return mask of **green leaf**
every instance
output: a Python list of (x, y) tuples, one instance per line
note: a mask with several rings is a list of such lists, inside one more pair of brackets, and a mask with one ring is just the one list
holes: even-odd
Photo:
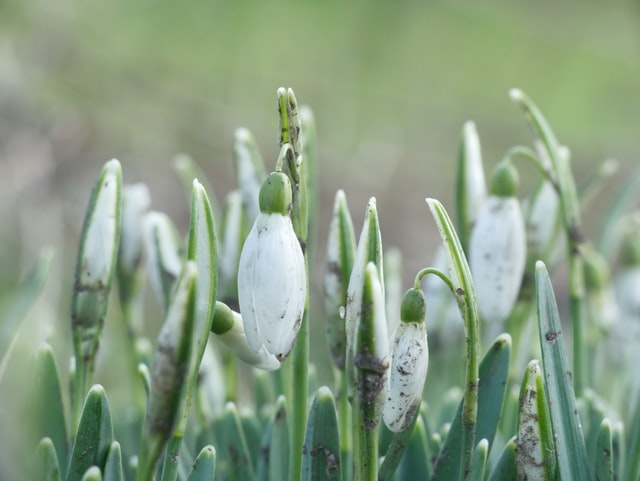
[(158, 342), (152, 363), (151, 390), (141, 444), (138, 471), (138, 480), (146, 481), (151, 479), (161, 452), (171, 436), (182, 412), (186, 397), (185, 377), (191, 358), (193, 328), (195, 288), (197, 270), (194, 261), (187, 261), (177, 285), (164, 322), (158, 337)]
[(195, 179), (193, 184), (190, 225), (187, 252), (187, 259), (195, 263), (197, 276), (195, 280), (193, 323), (189, 337), (191, 343), (188, 370), (185, 376), (186, 384), (184, 396), (184, 402), (178, 423), (174, 430), (174, 436), (183, 437), (186, 430), (188, 416), (199, 370), (206, 345), (209, 338), (216, 302), (217, 278), (217, 244), (214, 221), (211, 205), (202, 185)]
[(608, 419), (604, 418), (600, 426), (600, 430), (597, 441), (596, 448), (595, 469), (596, 481), (613, 481), (613, 470), (614, 462), (613, 457), (612, 436), (611, 425)]
[(281, 395), (276, 402), (271, 431), (271, 442), (269, 446), (263, 446), (268, 452), (268, 479), (273, 481), (283, 479), (288, 479), (288, 474), (290, 459), (289, 426), (286, 399)]
[(104, 468), (113, 440), (113, 432), (111, 416), (108, 401), (103, 387), (95, 384), (89, 391), (84, 404), (72, 450), (69, 468), (67, 474), (66, 481), (77, 481), (84, 479), (85, 473), (93, 466), (97, 467), (99, 473)]
[(242, 194), (242, 204), (245, 210), (246, 218), (250, 227), (259, 213), (259, 208), (258, 199), (260, 187), (267, 175), (262, 158), (254, 140), (253, 136), (249, 130), (245, 128), (240, 128), (235, 131), (232, 152), (234, 163), (237, 184)]
[(625, 465), (624, 474), (621, 479), (630, 480), (637, 480), (640, 476), (640, 400), (637, 404), (633, 417), (629, 426), (629, 431), (626, 438), (622, 438), (625, 442), (627, 448), (624, 452), (628, 453), (628, 457), (625, 461)]
[(214, 447), (215, 446), (207, 445), (199, 453), (187, 478), (187, 481), (214, 481), (215, 477), (216, 459), (216, 451)]
[(486, 197), (486, 186), (479, 138), (474, 123), (470, 121), (464, 124), (458, 152), (458, 166), (456, 171), (455, 190), (455, 199), (456, 227), (463, 250), (468, 254), (468, 245), (472, 227), (475, 222), (479, 209)]
[(54, 444), (50, 438), (46, 437), (41, 440), (36, 449), (34, 456), (34, 462), (32, 466), (32, 478), (30, 479), (45, 481), (60, 481), (61, 477), (61, 472)]
[(49, 248), (45, 248), (41, 252), (34, 268), (27, 276), (13, 296), (13, 300), (8, 310), (1, 320), (0, 325), (0, 380), (2, 380), (11, 350), (11, 343), (17, 333), (19, 327), (31, 308), (36, 302), (42, 291), (53, 260), (53, 251)]
[(533, 359), (527, 366), (520, 391), (517, 442), (517, 467), (519, 479), (543, 479), (550, 480), (555, 479), (556, 469), (556, 455), (548, 402), (543, 382), (543, 376), (539, 361)]
[(67, 429), (60, 376), (53, 350), (48, 343), (44, 343), (38, 350), (35, 361), (35, 374), (33, 380), (33, 388), (30, 398), (32, 405), (30, 413), (37, 418), (30, 424), (35, 431), (32, 438), (34, 444), (40, 439), (46, 436), (52, 442), (56, 452), (58, 460), (62, 460), (60, 467), (63, 473), (66, 472), (68, 456), (68, 444), (69, 440)]
[(195, 160), (189, 155), (185, 153), (179, 153), (173, 157), (173, 167), (181, 182), (187, 201), (191, 201), (192, 193), (193, 180), (196, 179), (202, 184), (204, 189), (210, 194), (211, 207), (214, 219), (220, 219), (221, 211), (220, 207), (216, 201), (216, 195), (211, 183), (208, 179), (204, 172)]
[(333, 396), (329, 388), (324, 386), (319, 388), (312, 402), (309, 414), (302, 453), (302, 481), (317, 481), (326, 480), (338, 481), (342, 480), (341, 471), (340, 446), (336, 407)]
[(481, 439), (473, 453), (469, 475), (467, 479), (469, 481), (483, 481), (485, 473), (488, 453), (488, 441), (485, 439)]
[[(478, 411), (482, 413), (478, 420), (476, 437), (488, 440), (490, 449), (497, 428), (505, 395), (505, 390), (508, 374), (511, 349), (511, 337), (507, 334), (502, 334), (495, 341), (481, 362), (479, 369)], [(462, 457), (462, 403), (460, 403), (457, 413), (451, 424), (449, 432), (438, 455), (434, 470), (433, 481), (455, 479), (458, 474), (460, 461)]]
[(103, 472), (103, 481), (124, 481), (125, 479), (123, 471), (121, 447), (117, 441), (114, 441), (110, 447)]
[(332, 358), (336, 366), (341, 370), (345, 369), (347, 343), (344, 310), (346, 303), (349, 280), (353, 267), (356, 247), (354, 229), (344, 191), (338, 190), (335, 195), (332, 218), (329, 227), (323, 279), (324, 295), (324, 304), (326, 316), (326, 328), (327, 340)]
[(149, 211), (145, 217), (145, 244), (147, 259), (147, 265), (149, 282), (164, 312), (168, 309), (175, 283), (183, 266), (183, 260), (181, 256), (181, 241), (175, 225), (167, 215), (161, 212)]
[(120, 163), (115, 159), (106, 163), (94, 188), (85, 217), (80, 243), (75, 271), (71, 311), (71, 322), (76, 369), (75, 391), (73, 399), (74, 413), (73, 426), (75, 429), (82, 401), (91, 382), (97, 353), (108, 305), (110, 289), (114, 275), (118, 252), (122, 220), (122, 173)]
[(496, 464), (488, 478), (487, 481), (512, 481), (517, 479), (516, 464), (516, 438), (514, 437), (507, 442)]
[(539, 330), (546, 390), (549, 400), (552, 424), (556, 439), (559, 479), (563, 481), (591, 479), (588, 467), (589, 463), (578, 416), (571, 375), (564, 345), (560, 319), (550, 279), (543, 262), (537, 261), (536, 266), (536, 282)]
[(253, 468), (252, 458), (249, 452), (240, 421), (237, 406), (233, 403), (227, 403), (224, 411), (220, 419), (218, 419), (214, 427), (217, 440), (216, 446), (219, 454), (217, 463), (222, 477), (230, 481), (255, 481), (255, 474)]
[[(408, 442), (405, 449), (400, 452), (401, 456), (396, 477), (396, 481), (412, 481), (416, 479), (428, 480), (431, 476), (431, 454), (425, 426), (422, 416), (417, 416), (414, 428), (410, 428), (398, 434), (397, 438), (403, 435), (408, 436)], [(390, 468), (392, 467), (388, 459), (389, 452), (394, 444), (396, 437), (394, 439), (380, 469), (380, 481), (393, 479), (393, 472)], [(399, 451), (394, 449), (394, 452)]]

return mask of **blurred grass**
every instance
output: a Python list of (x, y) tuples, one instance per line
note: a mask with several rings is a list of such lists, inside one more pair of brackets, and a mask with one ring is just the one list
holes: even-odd
[[(317, 118), (320, 154), (320, 214), (318, 232), (324, 237), (334, 190), (345, 187), (358, 232), (368, 196), (377, 196), (385, 247), (399, 246), (404, 253), (407, 278), (431, 260), (436, 236), (423, 197), (438, 197), (450, 209), (458, 135), (464, 121), (475, 119), (482, 140), (486, 165), (492, 166), (513, 143), (530, 141), (519, 111), (508, 101), (508, 88), (522, 87), (539, 105), (563, 142), (572, 147), (579, 176), (608, 156), (619, 158), (625, 172), (639, 163), (640, 3), (636, 0), (544, 2), (381, 1), (252, 1), (86, 0), (23, 0), (0, 3), (0, 223), (1, 292), (8, 296), (22, 269), (45, 242), (57, 246), (58, 280), (50, 299), (69, 299), (56, 293), (71, 287), (70, 271), (85, 206), (96, 174), (104, 162), (114, 156), (123, 162), (125, 182), (144, 181), (150, 185), (155, 208), (167, 211), (185, 231), (187, 207), (169, 161), (180, 150), (195, 156), (221, 196), (233, 188), (230, 148), (233, 130), (240, 125), (252, 130), (271, 169), (277, 153), (276, 87), (293, 86), (299, 101), (312, 106)], [(57, 322), (67, 330), (64, 314)], [(66, 314), (67, 303), (58, 308)]]

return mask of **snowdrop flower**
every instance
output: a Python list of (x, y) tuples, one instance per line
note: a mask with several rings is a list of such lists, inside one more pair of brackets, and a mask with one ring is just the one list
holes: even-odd
[(250, 347), (247, 340), (242, 318), (240, 314), (234, 311), (225, 304), (218, 301), (215, 308), (214, 317), (212, 324), (212, 331), (217, 339), (238, 357), (242, 361), (252, 366), (265, 370), (274, 370), (280, 368), (280, 363), (276, 357), (268, 352), (263, 346), (257, 351)]
[(400, 322), (396, 328), (393, 337), (391, 365), (386, 388), (386, 399), (383, 410), (383, 419), (386, 426), (393, 432), (399, 432), (409, 428), (420, 405), (428, 366), (429, 357), (425, 322), (426, 304), (424, 295), (421, 290), (413, 288), (405, 293), (401, 306)]
[(238, 272), (238, 293), (240, 310), (244, 324), (247, 341), (250, 347), (257, 353), (263, 347), (280, 361), (284, 360), (292, 350), (300, 327), (306, 298), (306, 274), (304, 257), (289, 216), (292, 197), (291, 185), (287, 176), (280, 172), (274, 172), (267, 177), (260, 190), (260, 211), (246, 240), (241, 253)]
[(490, 194), (479, 215), (470, 237), (470, 266), (477, 292), (478, 306), (481, 317), (491, 326), (488, 333), (492, 339), (501, 328), (502, 323), (508, 318), (516, 301), (522, 280), (526, 258), (526, 242), (525, 229), (520, 204), (515, 195), (518, 183), (517, 171), (511, 164), (504, 162), (496, 167), (492, 177)]

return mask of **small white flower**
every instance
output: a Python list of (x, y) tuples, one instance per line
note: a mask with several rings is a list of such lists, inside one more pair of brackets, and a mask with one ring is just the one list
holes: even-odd
[[(239, 303), (248, 344), (257, 352), (263, 347), (280, 361), (284, 360), (292, 350), (300, 327), (306, 298), (306, 276), (304, 256), (290, 219), (286, 212), (291, 200), (291, 188), (288, 178), (283, 173), (272, 173), (264, 183), (260, 194), (261, 210), (245, 242), (240, 258), (238, 273), (238, 289)], [(267, 194), (263, 196), (266, 187), (272, 193), (271, 197)]]
[[(479, 310), (482, 318), (495, 328), (500, 326), (509, 316), (517, 299), (521, 284), (526, 260), (526, 240), (525, 229), (519, 201), (514, 195), (517, 183), (517, 172), (508, 164), (502, 164), (497, 168), (492, 181), (492, 193), (483, 206), (471, 234), (469, 260), (476, 290)], [(499, 333), (490, 332), (491, 338)]]
[(429, 357), (426, 328), (424, 320), (425, 310), (425, 303), (424, 296), (420, 290), (412, 289), (404, 296), (401, 320), (394, 331), (392, 348), (391, 365), (386, 387), (386, 398), (383, 410), (383, 419), (386, 426), (393, 432), (399, 432), (408, 428), (411, 424), (420, 405), (428, 367)]

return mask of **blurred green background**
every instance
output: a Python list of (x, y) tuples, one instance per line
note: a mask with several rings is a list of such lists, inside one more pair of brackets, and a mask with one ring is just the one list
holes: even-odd
[[(125, 182), (145, 181), (150, 186), (154, 209), (167, 211), (184, 231), (189, 209), (170, 161), (178, 151), (193, 155), (210, 179), (220, 200), (234, 185), (230, 146), (234, 129), (242, 125), (253, 131), (269, 168), (273, 167), (278, 149), (275, 94), (277, 86), (292, 86), (300, 103), (311, 105), (316, 116), (319, 143), (320, 207), (317, 232), (324, 237), (335, 190), (345, 188), (358, 232), (368, 197), (377, 196), (384, 245), (402, 248), (407, 279), (432, 259), (436, 233), (423, 199), (437, 196), (451, 209), (453, 177), (459, 133), (466, 119), (476, 121), (487, 167), (493, 165), (512, 144), (531, 144), (522, 116), (506, 95), (509, 88), (519, 86), (539, 104), (562, 142), (570, 146), (579, 179), (608, 157), (619, 159), (621, 170), (610, 191), (640, 159), (640, 3), (636, 0), (541, 2), (523, 1), (295, 1), (43, 0), (6, 0), (0, 3), (0, 256), (2, 292), (8, 294), (43, 245), (54, 245), (57, 257), (47, 295), (63, 314), (67, 309), (79, 232), (90, 190), (102, 164), (114, 156), (123, 163)], [(68, 337), (68, 319), (49, 309), (41, 312), (42, 338), (58, 325)]]

